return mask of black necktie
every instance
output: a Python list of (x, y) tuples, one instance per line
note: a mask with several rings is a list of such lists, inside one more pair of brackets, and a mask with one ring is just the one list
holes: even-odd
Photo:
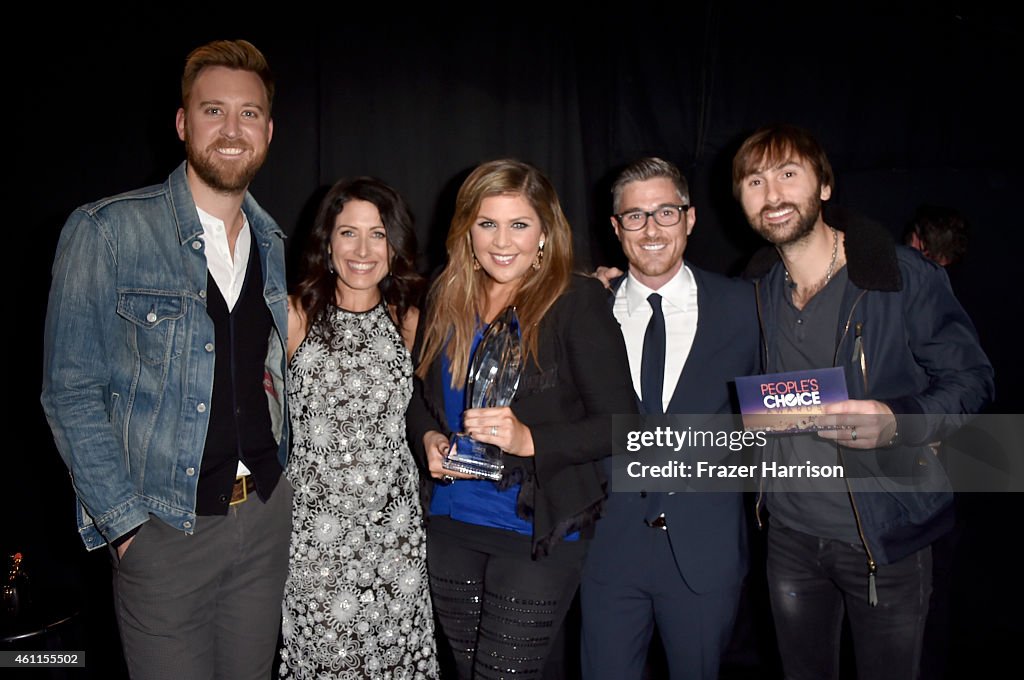
[(661, 296), (656, 292), (647, 297), (653, 312), (644, 336), (641, 370), (641, 399), (644, 412), (648, 414), (663, 414), (663, 387), (665, 360), (665, 348), (666, 342), (665, 323), (661, 305)]

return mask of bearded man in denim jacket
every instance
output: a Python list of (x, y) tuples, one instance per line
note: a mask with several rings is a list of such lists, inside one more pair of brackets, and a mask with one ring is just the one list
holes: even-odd
[(825, 462), (872, 474), (847, 474), (845, 479), (816, 480), (811, 487), (786, 479), (766, 479), (769, 515), (767, 567), (769, 594), (786, 678), (838, 677), (840, 633), (844, 616), (849, 620), (859, 678), (917, 678), (931, 583), (931, 543), (952, 527), (952, 493), (929, 444), (944, 439), (992, 400), (993, 371), (967, 315), (954, 296), (944, 270), (911, 249), (895, 245), (886, 229), (868, 221), (821, 209), (835, 185), (826, 152), (806, 130), (785, 124), (760, 128), (744, 142), (733, 161), (734, 190), (753, 229), (773, 245), (752, 260), (747, 273), (756, 280), (758, 312), (763, 332), (766, 373), (835, 367), (843, 368), (850, 399), (825, 406), (837, 428), (817, 433), (773, 437), (766, 449), (766, 460), (781, 463)]
[(101, 200), (77, 209), (65, 223), (56, 252), (46, 325), (42, 402), (59, 451), (69, 468), (78, 500), (80, 536), (89, 550), (109, 544), (115, 570), (115, 604), (127, 666), (132, 678), (269, 677), (277, 640), (291, 526), (291, 487), (282, 477), (288, 443), (283, 384), (287, 322), (283, 232), (246, 191), (265, 159), (272, 135), (273, 81), (264, 56), (247, 41), (216, 41), (194, 50), (186, 60), (176, 127), (188, 157), (163, 184)]

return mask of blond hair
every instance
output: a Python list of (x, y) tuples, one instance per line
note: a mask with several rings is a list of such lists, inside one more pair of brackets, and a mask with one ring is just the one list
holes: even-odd
[(484, 199), (491, 196), (512, 195), (523, 197), (537, 213), (541, 221), (544, 238), (543, 256), (539, 269), (527, 271), (509, 303), (517, 307), (525, 356), (536, 359), (539, 324), (547, 312), (569, 285), (573, 263), (571, 228), (563, 212), (552, 184), (537, 168), (515, 159), (500, 159), (481, 164), (465, 180), (457, 194), (455, 210), (446, 242), (448, 263), (428, 292), (425, 327), (417, 374), (423, 378), (443, 349), (449, 359), (453, 387), (461, 387), (465, 383), (473, 340), (479, 320), (484, 315), (486, 271), (473, 268), (474, 257), (469, 234)]

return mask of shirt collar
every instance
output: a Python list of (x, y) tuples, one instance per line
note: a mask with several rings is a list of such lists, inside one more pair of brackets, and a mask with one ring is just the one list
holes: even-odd
[(690, 312), (695, 300), (692, 294), (695, 289), (695, 282), (692, 271), (684, 264), (672, 278), (656, 291), (648, 287), (635, 278), (631, 272), (627, 276), (623, 284), (626, 288), (627, 314), (631, 317), (638, 309), (651, 309), (647, 299), (651, 293), (656, 292), (662, 296), (663, 301), (684, 312)]
[[(196, 206), (196, 210), (203, 228), (204, 236), (208, 238), (214, 234), (226, 235), (225, 223), (220, 219), (213, 215)], [(247, 231), (248, 219), (243, 210), (243, 221), (242, 232)]]

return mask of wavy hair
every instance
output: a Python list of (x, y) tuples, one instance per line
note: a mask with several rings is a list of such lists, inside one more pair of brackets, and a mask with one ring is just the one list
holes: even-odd
[(377, 208), (384, 226), (390, 251), (389, 272), (377, 285), (386, 304), (394, 307), (397, 325), (401, 329), (409, 309), (417, 304), (425, 282), (415, 268), (416, 238), (413, 228), (413, 216), (406, 202), (396, 190), (377, 178), (366, 176), (344, 179), (336, 183), (322, 199), (302, 257), (302, 277), (295, 287), (295, 292), (310, 329), (318, 328), (330, 338), (332, 325), (322, 322), (335, 303), (337, 274), (330, 270), (329, 247), (337, 216), (343, 211), (346, 204), (353, 200), (367, 201)]
[(506, 195), (520, 196), (527, 200), (540, 218), (544, 240), (543, 256), (538, 270), (528, 269), (509, 303), (517, 307), (525, 354), (536, 361), (539, 324), (549, 309), (568, 287), (573, 267), (572, 233), (553, 185), (536, 167), (514, 159), (500, 159), (484, 163), (475, 168), (460, 187), (446, 243), (448, 262), (428, 292), (427, 312), (417, 375), (424, 377), (433, 361), (444, 350), (450, 362), (453, 387), (461, 387), (465, 382), (477, 321), (484, 314), (486, 271), (474, 269), (470, 230), (477, 218), (482, 201), (488, 197)]

